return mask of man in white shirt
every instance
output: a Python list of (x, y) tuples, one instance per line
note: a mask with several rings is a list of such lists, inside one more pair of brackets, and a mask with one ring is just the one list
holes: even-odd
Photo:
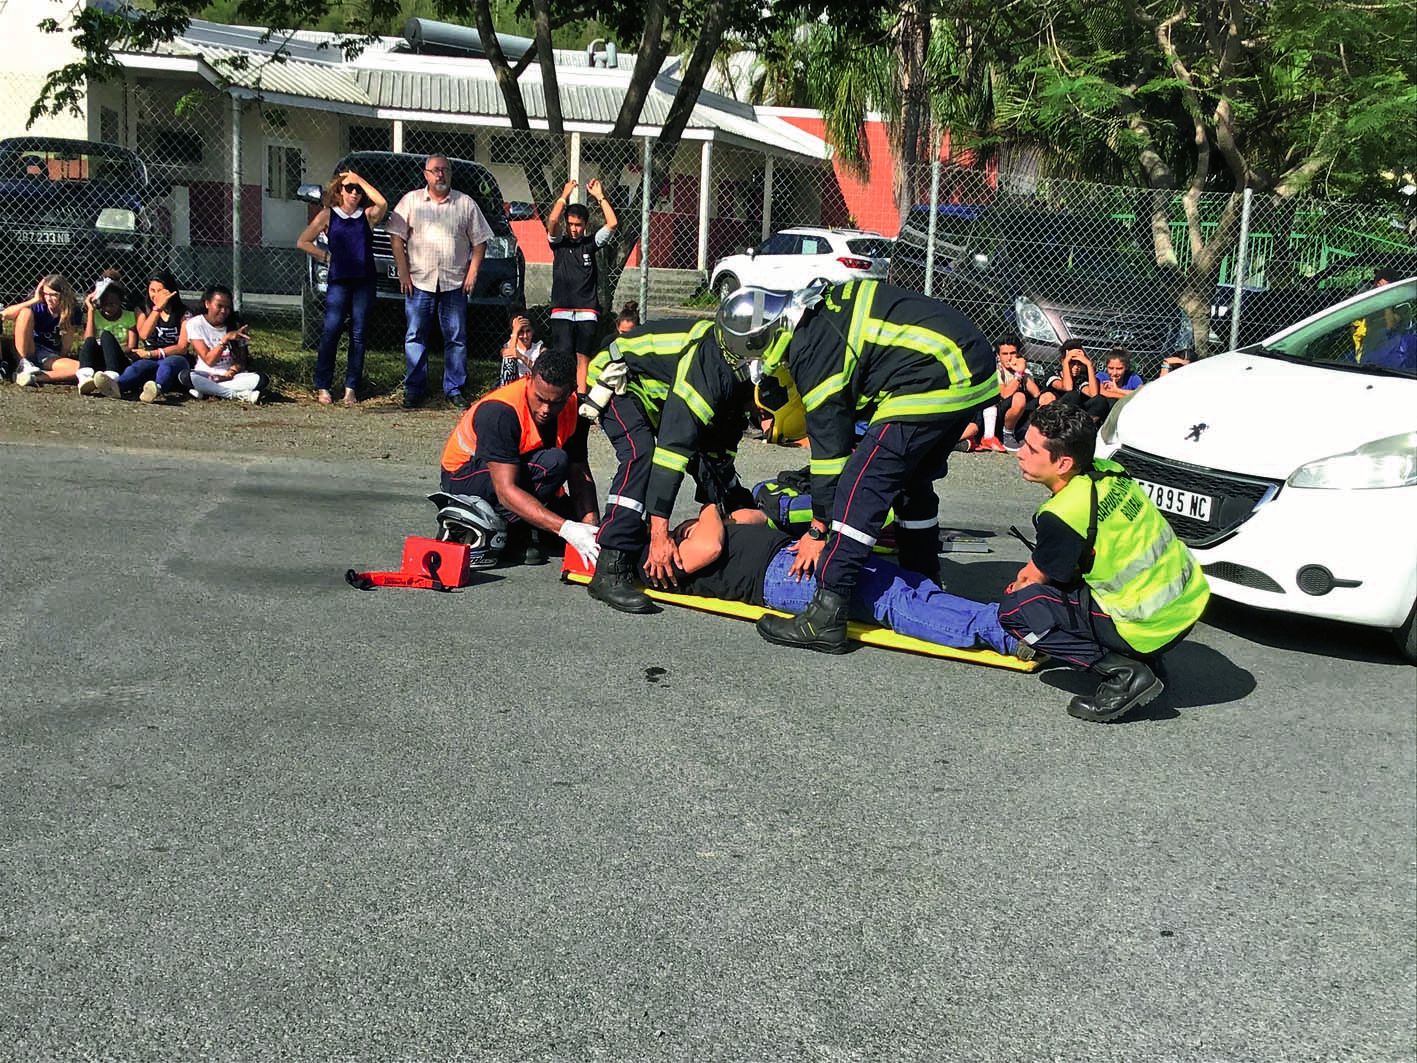
[(406, 368), (403, 405), (408, 408), (421, 405), (427, 386), (427, 334), (435, 314), (444, 342), (443, 390), (450, 404), (466, 409), (472, 402), (465, 393), (466, 371), (467, 300), (474, 288), (491, 230), (474, 198), (451, 188), (451, 165), (444, 155), (430, 155), (424, 165), (426, 187), (405, 193), (386, 222), (405, 303), (407, 326), (405, 341)]

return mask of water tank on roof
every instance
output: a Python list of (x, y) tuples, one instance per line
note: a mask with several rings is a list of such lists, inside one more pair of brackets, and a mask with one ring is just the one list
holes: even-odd
[[(485, 58), (486, 53), (478, 33), (474, 28), (417, 17), (407, 20), (403, 35), (413, 51), (421, 54), (444, 55)], [(531, 39), (499, 33), (497, 39), (504, 54), (510, 60), (519, 60), (534, 44)]]

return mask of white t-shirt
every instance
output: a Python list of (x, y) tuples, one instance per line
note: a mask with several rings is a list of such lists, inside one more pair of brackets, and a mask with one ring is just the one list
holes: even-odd
[[(186, 322), (188, 341), (201, 340), (211, 350), (219, 345), (228, 330), (225, 325), (217, 326), (210, 324), (204, 315), (197, 314), (188, 318)], [(222, 350), (215, 364), (209, 364), (200, 358), (193, 348), (192, 371), (206, 376), (218, 372), (225, 372), (235, 368), (235, 363), (230, 346)], [(234, 345), (244, 341), (232, 341)]]

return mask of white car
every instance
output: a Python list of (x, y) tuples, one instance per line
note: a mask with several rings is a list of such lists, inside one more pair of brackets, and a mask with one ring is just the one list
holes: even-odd
[(877, 233), (860, 230), (794, 227), (773, 234), (756, 248), (718, 260), (711, 273), (710, 289), (721, 300), (741, 286), (755, 286), (785, 291), (800, 290), (819, 280), (836, 283), (865, 278), (885, 278), (888, 271), (893, 241)]
[(1099, 454), (1118, 460), (1147, 491), (1200, 561), (1215, 595), (1252, 606), (1394, 630), (1404, 656), (1417, 662), (1417, 544), (1417, 282), (1410, 278), (1356, 295), (1258, 343), (1174, 371), (1118, 402), (1100, 431)]

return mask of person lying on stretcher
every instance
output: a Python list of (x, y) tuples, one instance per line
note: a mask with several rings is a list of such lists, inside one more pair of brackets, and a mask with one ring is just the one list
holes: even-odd
[[(673, 532), (682, 564), (674, 582), (660, 589), (726, 600), (739, 601), (788, 613), (800, 612), (812, 598), (817, 586), (813, 577), (794, 578), (788, 574), (795, 558), (796, 542), (787, 534), (769, 525), (761, 509), (734, 509), (726, 521), (714, 505), (706, 505), (698, 517), (679, 524)], [(900, 634), (959, 649), (987, 649), (1028, 660), (1032, 649), (1006, 633), (998, 622), (998, 605), (981, 603), (949, 594), (932, 580), (877, 557), (866, 561), (849, 601), (850, 619), (885, 626)]]

